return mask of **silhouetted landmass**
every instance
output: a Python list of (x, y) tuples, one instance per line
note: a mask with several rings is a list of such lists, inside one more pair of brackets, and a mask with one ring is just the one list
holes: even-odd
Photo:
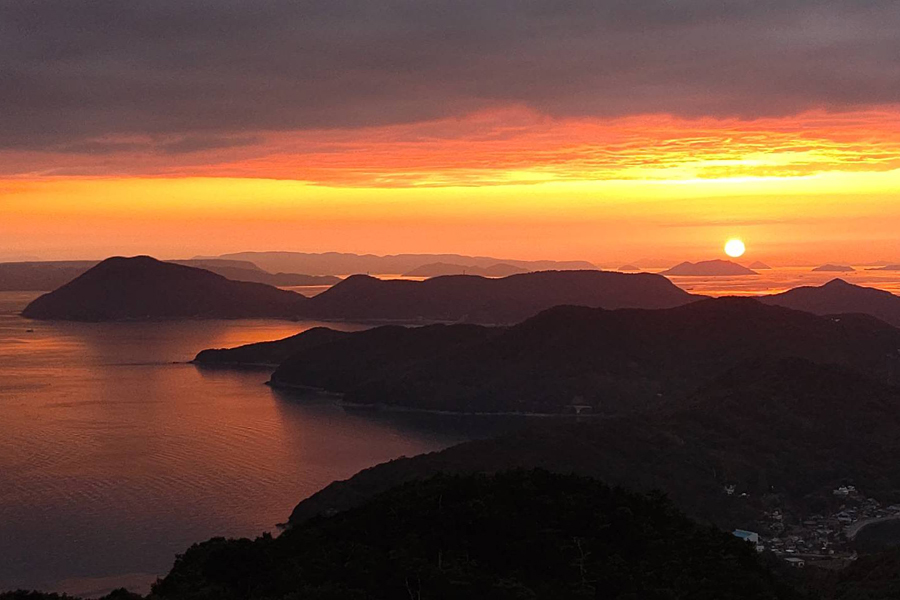
[(204, 269), (223, 276), (231, 280), (261, 283), (277, 287), (333, 285), (341, 281), (340, 277), (311, 275), (284, 272), (272, 273), (263, 270), (254, 264), (246, 261), (232, 261), (215, 259), (203, 260), (194, 259), (190, 260), (166, 261)]
[[(760, 303), (752, 299), (726, 298), (706, 300), (667, 310), (606, 310), (567, 306), (554, 308), (506, 330), (487, 328), (464, 347), (435, 354), (404, 355), (406, 346), (427, 335), (427, 343), (443, 349), (441, 336), (452, 338), (460, 330), (453, 326), (440, 329), (375, 330), (350, 334), (333, 350), (328, 345), (290, 356), (272, 375), (275, 386), (311, 386), (345, 394), (347, 402), (368, 405), (391, 405), (439, 411), (565, 413), (585, 406), (595, 413), (613, 414), (679, 400), (744, 361), (765, 357), (801, 357), (818, 362), (844, 365), (888, 382), (900, 376), (900, 331), (864, 314), (828, 318)], [(403, 359), (392, 363), (395, 351)]]
[(267, 366), (276, 367), (292, 355), (346, 338), (350, 334), (322, 327), (317, 327), (281, 340), (250, 344), (228, 349), (209, 349), (201, 351), (194, 359), (195, 364), (211, 366)]
[(634, 272), (642, 270), (638, 267), (634, 265), (623, 265), (625, 266), (621, 266), (618, 270), (624, 272)]
[(752, 270), (769, 270), (772, 268), (768, 265), (760, 261), (756, 261), (751, 264), (748, 268)]
[(595, 269), (595, 265), (585, 261), (556, 261), (546, 260), (526, 261), (510, 259), (452, 254), (404, 254), (381, 256), (369, 254), (363, 255), (332, 252), (320, 253), (278, 252), (242, 252), (223, 255), (219, 258), (247, 260), (270, 272), (288, 272), (307, 273), (315, 275), (343, 275), (367, 273), (376, 274), (400, 274), (409, 272), (423, 265), (439, 262), (485, 268), (500, 263), (521, 267), (528, 271), (551, 270), (572, 270)]
[(177, 560), (171, 572), (153, 587), (153, 597), (162, 600), (329, 598), (334, 599), (461, 598), (521, 599), (630, 598), (651, 600), (713, 598), (791, 598), (792, 592), (778, 582), (751, 547), (728, 534), (695, 524), (658, 495), (635, 494), (585, 478), (535, 471), (503, 473), (492, 476), (441, 476), (395, 488), (350, 511), (292, 528), (278, 537), (264, 536), (253, 541), (217, 538), (191, 547)]
[(857, 313), (871, 315), (900, 328), (900, 297), (886, 291), (851, 284), (839, 279), (835, 279), (819, 287), (799, 287), (783, 293), (759, 298), (764, 303), (786, 307), (822, 315), (833, 315), (841, 313)]
[(734, 262), (725, 260), (710, 260), (695, 263), (689, 262), (684, 262), (660, 273), (661, 275), (670, 276), (728, 276), (757, 275), (756, 272)]
[(444, 263), (430, 263), (416, 268), (403, 275), (407, 277), (434, 277), (438, 276), (466, 274), (487, 277), (504, 277), (516, 274), (527, 272), (527, 269), (507, 264), (495, 264), (488, 267), (472, 266)]
[[(290, 523), (300, 523), (314, 516), (347, 509), (384, 490), (410, 480), (426, 478), (437, 472), (462, 473), (538, 467), (561, 473), (576, 472), (640, 490), (660, 489), (669, 495), (683, 511), (726, 528), (752, 526), (764, 511), (778, 506), (799, 519), (837, 503), (831, 489), (846, 482), (857, 482), (871, 496), (888, 503), (900, 498), (900, 467), (893, 458), (900, 449), (898, 401), (900, 390), (842, 368), (796, 359), (744, 362), (702, 388), (672, 410), (580, 422), (544, 421), (493, 439), (468, 442), (437, 453), (398, 459), (360, 472), (347, 481), (333, 483), (295, 508)], [(724, 490), (733, 484), (738, 492), (729, 496)]]
[[(60, 261), (0, 263), (0, 291), (50, 291), (59, 288), (97, 265), (100, 261)], [(187, 260), (165, 261), (188, 266), (205, 269), (236, 281), (245, 281), (261, 283), (276, 286), (305, 286), (332, 285), (339, 282), (340, 278), (329, 276), (314, 276), (291, 273), (282, 273), (272, 274), (247, 261), (216, 259), (206, 260)]]
[(900, 271), (900, 264), (892, 264), (883, 266), (879, 267), (865, 269), (871, 271)]
[(307, 299), (301, 295), (256, 283), (232, 281), (205, 270), (159, 261), (150, 257), (143, 256), (131, 258), (114, 257), (106, 260), (57, 290), (39, 297), (26, 307), (22, 314), (28, 318), (85, 321), (186, 318), (290, 317), (296, 315)]
[(682, 305), (698, 298), (679, 288), (663, 277), (651, 274), (627, 274), (592, 270), (588, 271), (547, 271), (522, 274), (496, 279), (465, 275), (437, 277), (423, 281), (383, 280), (361, 275), (352, 276), (309, 300), (304, 309), (305, 316), (312, 319), (362, 321), (396, 321), (401, 322), (432, 321), (504, 324), (519, 322), (553, 306), (564, 304), (609, 308), (662, 308)]
[(66, 284), (97, 264), (97, 261), (49, 261), (47, 262), (18, 262), (0, 263), (0, 291), (46, 291), (53, 290)]
[(855, 270), (853, 267), (845, 265), (826, 264), (815, 268), (811, 270), (814, 272), (854, 272)]

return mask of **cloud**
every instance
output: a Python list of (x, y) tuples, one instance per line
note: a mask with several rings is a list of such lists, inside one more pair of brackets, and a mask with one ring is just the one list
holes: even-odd
[(900, 11), (895, 0), (571, 0), (565, 3), (530, 0), (257, 0), (158, 0), (154, 2), (122, 2), (118, 0), (0, 1), (0, 149), (62, 152), (83, 147), (98, 152), (117, 137), (147, 136), (157, 140), (184, 140), (159, 151), (179, 152), (225, 144), (253, 144), (261, 132), (370, 127), (458, 117), (475, 111), (517, 106), (555, 117), (614, 117), (660, 112), (690, 118), (702, 116), (751, 118), (794, 114), (814, 109), (851, 110), (896, 103), (900, 97)]

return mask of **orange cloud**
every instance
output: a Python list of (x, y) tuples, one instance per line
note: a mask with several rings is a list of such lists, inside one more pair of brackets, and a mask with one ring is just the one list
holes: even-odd
[(417, 124), (357, 129), (258, 134), (248, 143), (232, 146), (226, 144), (185, 153), (159, 151), (160, 140), (129, 138), (97, 140), (98, 148), (109, 148), (109, 152), (5, 154), (3, 162), (7, 175), (23, 177), (120, 175), (244, 177), (298, 180), (328, 186), (399, 187), (476, 186), (568, 181), (625, 180), (684, 180), (759, 177), (797, 177), (829, 172), (879, 172), (900, 168), (900, 109), (832, 114), (814, 111), (797, 116), (751, 120), (701, 118), (688, 120), (661, 114), (613, 119), (553, 119), (528, 110), (513, 108)]

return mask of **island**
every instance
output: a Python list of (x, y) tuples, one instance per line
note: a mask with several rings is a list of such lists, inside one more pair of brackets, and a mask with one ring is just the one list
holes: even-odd
[(258, 283), (233, 281), (207, 270), (159, 261), (147, 255), (131, 258), (115, 257), (105, 260), (56, 290), (38, 297), (24, 309), (22, 315), (32, 319), (86, 321), (106, 321), (199, 318), (237, 318), (264, 317), (287, 318), (296, 316), (307, 299), (299, 294)]
[(756, 261), (751, 264), (748, 268), (752, 270), (771, 270), (772, 267), (761, 261)]
[(855, 270), (853, 267), (845, 265), (825, 264), (811, 270), (814, 272), (854, 272)]
[(717, 259), (694, 263), (690, 262), (683, 262), (659, 274), (666, 276), (692, 276), (715, 277), (756, 275), (758, 274), (754, 271), (731, 261)]

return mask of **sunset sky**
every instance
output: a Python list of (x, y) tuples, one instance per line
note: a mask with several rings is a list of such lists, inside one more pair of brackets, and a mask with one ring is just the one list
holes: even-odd
[(233, 1), (227, 0), (0, 2), (0, 258), (86, 258), (142, 253), (172, 258), (246, 250), (379, 252), (455, 252), (519, 258), (585, 259), (608, 265), (642, 259), (669, 261), (720, 258), (725, 239), (738, 236), (747, 243), (746, 259), (786, 264), (900, 260), (900, 7), (895, 0), (629, 0), (545, 2), (526, 0)]

